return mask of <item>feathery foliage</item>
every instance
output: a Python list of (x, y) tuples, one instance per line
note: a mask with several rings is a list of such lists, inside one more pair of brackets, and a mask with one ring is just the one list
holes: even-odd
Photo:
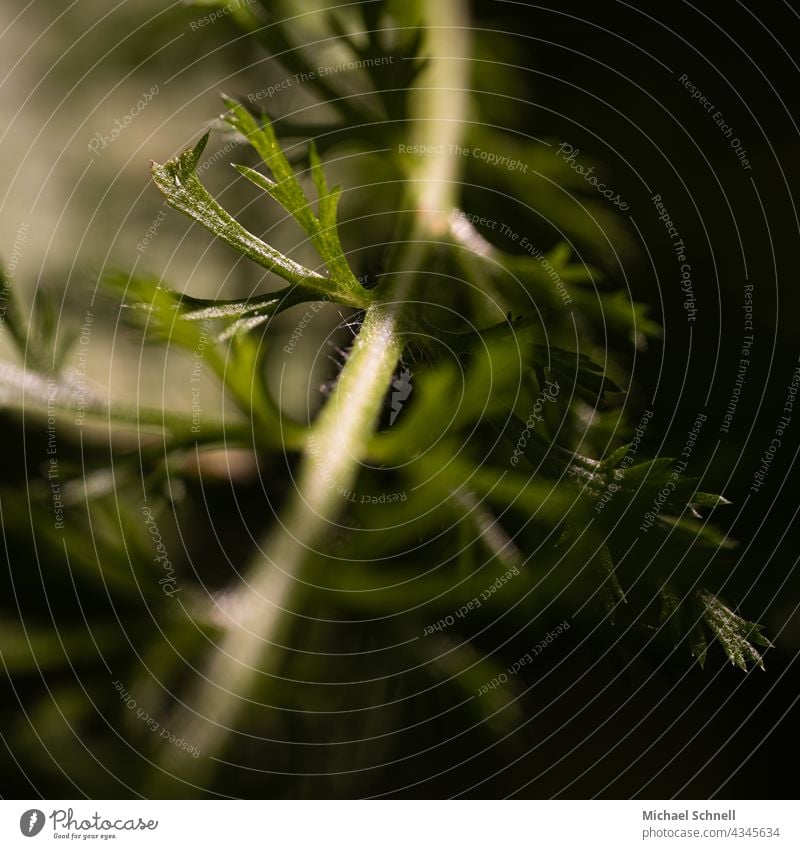
[[(281, 281), (273, 292), (242, 300), (202, 300), (147, 274), (115, 272), (104, 279), (127, 324), (151, 343), (202, 353), (202, 364), (232, 401), (232, 411), (199, 421), (180, 411), (145, 409), (79, 386), (66, 363), (67, 341), (45, 315), (25, 329), (18, 306), (8, 324), (25, 360), (25, 370), (3, 363), (0, 390), (5, 406), (55, 417), (60, 434), (68, 432), (77, 410), (118, 430), (157, 433), (154, 440), (62, 472), (64, 528), (53, 529), (45, 480), (31, 506), (42, 560), (66, 549), (76, 581), (113, 596), (132, 622), (145, 604), (148, 619), (123, 632), (111, 618), (86, 631), (67, 609), (58, 612), (61, 649), (47, 642), (45, 622), (24, 634), (4, 626), (0, 643), (8, 674), (64, 667), (75, 653), (101, 642), (108, 663), (130, 664), (128, 687), (153, 714), (184, 698), (162, 686), (179, 678), (185, 663), (201, 668), (233, 625), (224, 597), (256, 591), (240, 581), (240, 569), (256, 556), (256, 570), (282, 570), (284, 562), (259, 562), (257, 538), (283, 523), (295, 489), (301, 506), (316, 486), (327, 490), (321, 527), (296, 545), (305, 571), (292, 598), (295, 619), (268, 633), (271, 666), (241, 687), (245, 697), (292, 711), (312, 702), (320, 712), (387, 696), (368, 650), (341, 635), (341, 623), (360, 623), (366, 646), (378, 646), (386, 665), (407, 670), (407, 692), (417, 692), (425, 675), (453, 692), (498, 739), (519, 724), (524, 713), (514, 687), (473, 698), (515, 658), (503, 656), (503, 644), (535, 623), (585, 617), (608, 626), (625, 606), (656, 626), (660, 600), (662, 629), (703, 664), (715, 639), (735, 666), (764, 665), (757, 647), (770, 645), (758, 627), (723, 604), (724, 573), (697, 568), (732, 544), (707, 521), (710, 513), (728, 503), (666, 457), (647, 459), (628, 441), (642, 408), (628, 380), (623, 342), (641, 345), (660, 329), (601, 269), (580, 257), (581, 232), (537, 255), (501, 248), (458, 206), (440, 211), (446, 227), (406, 243), (409, 212), (396, 213), (397, 240), (384, 251), (378, 276), (351, 265), (339, 216), (342, 187), (330, 188), (322, 155), (341, 144), (396, 146), (404, 121), (414, 118), (410, 92), (427, 68), (418, 3), (360, 3), (362, 33), (338, 11), (329, 16), (330, 38), (357, 60), (385, 56), (392, 37), (399, 77), (365, 61), (370, 98), (351, 98), (326, 77), (309, 78), (338, 116), (307, 148), (307, 161), (291, 163), (281, 143), (309, 129), (291, 121), (273, 121), (226, 97), (223, 122), (250, 144), (255, 158), (235, 170), (286, 212), (320, 259), (318, 268), (299, 263), (244, 227), (201, 183), (197, 169), (210, 135), (173, 159), (152, 166), (152, 178), (167, 203)], [(276, 317), (300, 304), (335, 303), (359, 331), (319, 416), (305, 423), (286, 413), (265, 376), (269, 358), (277, 354)], [(181, 529), (204, 515), (197, 467), (221, 448), (254, 453), (264, 484), (251, 538), (216, 552), (217, 562), (193, 569), (210, 534), (184, 540)], [(235, 19), (299, 74), (312, 70), (283, 25), (265, 25), (250, 4), (232, 4)], [(143, 496), (159, 524), (182, 595), (178, 607), (162, 587), (147, 528), (139, 518)], [(346, 669), (320, 650), (330, 644), (350, 660), (351, 693), (340, 699), (324, 685)], [(353, 434), (341, 421), (358, 393), (368, 396), (370, 411)], [(405, 253), (418, 249), (414, 288), (397, 303)], [(405, 157), (387, 155), (392, 185), (415, 182)], [(57, 751), (66, 733), (43, 712), (34, 724)], [(348, 478), (318, 446), (332, 444), (350, 461)], [(23, 518), (8, 489), (1, 493), (6, 524)], [(346, 382), (356, 357), (368, 358), (356, 384)], [(547, 208), (547, 195), (530, 201), (557, 220), (563, 210)], [(246, 709), (232, 724), (262, 728)], [(534, 162), (543, 151), (533, 142), (518, 154)], [(482, 634), (499, 625), (505, 636), (487, 644)], [(127, 733), (142, 742), (146, 730), (128, 721)], [(97, 702), (111, 711), (114, 691)], [(639, 528), (648, 512), (656, 514), (644, 533)], [(93, 721), (86, 715), (70, 717), (76, 726)], [(47, 579), (69, 585), (63, 574)]]

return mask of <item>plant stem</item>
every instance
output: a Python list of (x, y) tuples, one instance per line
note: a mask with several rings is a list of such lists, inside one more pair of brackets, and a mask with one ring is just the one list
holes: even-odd
[[(375, 427), (403, 347), (402, 330), (413, 278), (421, 271), (430, 240), (446, 233), (458, 179), (458, 156), (424, 156), (409, 167), (408, 188), (411, 208), (418, 212), (385, 294), (366, 310), (364, 321), (335, 388), (308, 436), (296, 487), (284, 513), (262, 543), (258, 557), (226, 605), (228, 625), (205, 670), (170, 729), (201, 753), (197, 761), (176, 747), (161, 743), (160, 766), (168, 773), (197, 786), (205, 782), (245, 706), (259, 704), (250, 696), (262, 681), (275, 671), (275, 659), (291, 618), (291, 598), (308, 551), (318, 545), (347, 502), (343, 496), (353, 489), (367, 442)], [(468, 22), (464, 0), (425, 4), (429, 62), (416, 90), (413, 131), (420, 143), (457, 144), (462, 136), (467, 94)]]

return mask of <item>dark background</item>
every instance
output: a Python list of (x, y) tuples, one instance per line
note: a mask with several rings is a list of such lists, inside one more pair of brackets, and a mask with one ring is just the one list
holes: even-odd
[[(574, 728), (578, 749), (528, 789), (543, 794), (563, 781), (570, 795), (729, 797), (792, 797), (797, 787), (783, 778), (796, 756), (798, 616), (798, 581), (796, 543), (798, 422), (796, 414), (759, 494), (748, 491), (782, 411), (783, 398), (800, 353), (795, 326), (798, 297), (793, 281), (798, 239), (796, 138), (798, 109), (797, 14), (790, 4), (646, 4), (569, 2), (523, 9), (517, 4), (479, 4), (491, 26), (525, 35), (514, 40), (516, 55), (533, 70), (520, 74), (519, 83), (540, 106), (525, 127), (588, 150), (608, 165), (613, 187), (627, 200), (648, 251), (624, 270), (633, 292), (649, 302), (667, 330), (661, 343), (652, 344), (636, 363), (636, 377), (646, 394), (653, 392), (656, 428), (648, 436), (651, 452), (678, 453), (698, 411), (709, 415), (698, 450), (707, 461), (704, 482), (734, 502), (729, 514), (731, 536), (740, 541), (728, 587), (751, 618), (766, 623), (776, 647), (767, 653), (766, 674), (756, 669), (746, 676), (713, 660), (704, 671), (651, 657), (627, 663), (624, 682), (615, 679), (614, 662), (598, 670), (577, 701), (602, 694)], [(699, 313), (690, 337), (667, 237), (649, 196), (660, 193), (687, 246)], [(718, 433), (737, 373), (743, 329), (743, 286), (746, 279), (754, 285), (755, 340), (751, 364), (729, 434)], [(753, 171), (744, 171), (714, 121), (677, 81), (684, 72), (716, 106), (747, 149)], [(583, 669), (577, 663), (548, 694), (556, 700), (561, 688)]]

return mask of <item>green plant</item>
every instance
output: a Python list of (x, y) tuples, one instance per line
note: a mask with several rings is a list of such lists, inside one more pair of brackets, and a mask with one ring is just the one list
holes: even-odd
[[(196, 172), (209, 136), (173, 160), (152, 166), (153, 180), (168, 204), (286, 283), (275, 292), (244, 300), (202, 300), (163, 286), (159, 278), (125, 273), (107, 275), (106, 286), (123, 298), (123, 315), (147, 340), (197, 352), (239, 410), (236, 416), (217, 419), (111, 404), (81, 389), (81, 408), (91, 419), (156, 431), (160, 440), (116, 461), (112, 490), (101, 457), (93, 470), (99, 485), (86, 495), (88, 521), (75, 513), (59, 533), (42, 531), (44, 551), (64, 543), (76, 568), (99, 586), (137, 589), (157, 611), (157, 635), (149, 626), (103, 635), (104, 651), (143, 658), (135, 690), (149, 713), (170, 716), (160, 724), (201, 754), (154, 739), (151, 749), (158, 766), (144, 784), (152, 792), (192, 792), (185, 787), (211, 785), (217, 756), (268, 726), (272, 710), (298, 711), (311, 698), (326, 711), (326, 645), (354, 655), (361, 649), (340, 634), (342, 622), (360, 622), (366, 640), (416, 677), (433, 675), (471, 701), (469, 709), (501, 739), (521, 720), (515, 683), (475, 699), (482, 685), (500, 676), (511, 659), (502, 648), (539, 618), (543, 625), (589, 608), (610, 621), (627, 597), (655, 625), (652, 603), (660, 599), (662, 624), (704, 664), (709, 636), (718, 640), (733, 664), (763, 663), (754, 645), (768, 645), (758, 626), (739, 617), (710, 590), (726, 583), (716, 554), (730, 544), (702, 516), (727, 502), (707, 492), (671, 458), (642, 460), (622, 438), (635, 420), (624, 407), (625, 356), (603, 342), (604, 331), (639, 342), (659, 329), (623, 291), (601, 290), (603, 270), (580, 259), (560, 240), (545, 253), (502, 250), (481, 234), (478, 216), (461, 212), (459, 156), (413, 153), (433, 143), (448, 150), (477, 137), (467, 118), (469, 42), (461, 2), (443, 4), (363, 4), (363, 30), (377, 34), (381, 9), (395, 17), (395, 50), (405, 58), (399, 86), (374, 73), (372, 99), (342, 98), (324, 77), (315, 77), (320, 95), (333, 102), (343, 121), (319, 131), (323, 153), (338, 142), (389, 146), (387, 183), (401, 191), (377, 283), (352, 271), (337, 215), (342, 189), (330, 187), (315, 143), (291, 163), (279, 141), (311, 130), (290, 121), (274, 123), (226, 97), (223, 121), (250, 144), (261, 161), (235, 169), (287, 212), (321, 260), (318, 270), (296, 262), (244, 227), (205, 189)], [(217, 447), (253, 450), (270, 476), (287, 456), (292, 486), (268, 494), (278, 513), (253, 548), (243, 575), (235, 570), (212, 595), (186, 568), (179, 579), (187, 600), (178, 607), (160, 590), (145, 527), (139, 519), (138, 465), (144, 470), (144, 496), (166, 529), (177, 509), (165, 495), (165, 483), (191, 475), (186, 458)], [(322, 301), (342, 307), (357, 330), (320, 413), (308, 424), (287, 416), (264, 377), (274, 317), (292, 308)], [(76, 412), (76, 382), (69, 369), (52, 369), (66, 357), (51, 320), (40, 320), (35, 335), (23, 330), (18, 311), (9, 326), (26, 359), (26, 371), (4, 366), (4, 398), (27, 410)], [(282, 26), (263, 27), (248, 3), (235, 6), (239, 22), (286, 53), (290, 71), (310, 73)], [(365, 652), (352, 677), (353, 700), (388, 697)], [(374, 58), (387, 49), (375, 34), (358, 41), (335, 16), (332, 32), (357, 58)], [(77, 470), (64, 470), (67, 511), (82, 501)], [(24, 668), (27, 653), (19, 633), (4, 636), (13, 662)], [(387, 424), (395, 384), (412, 378), (412, 390)], [(479, 144), (503, 151), (508, 141), (483, 129)], [(487, 647), (480, 632), (498, 621), (505, 632)], [(644, 535), (636, 529), (657, 498), (659, 507)], [(31, 509), (47, 515), (46, 497)], [(542, 151), (533, 145), (525, 155), (534, 161)], [(81, 537), (92, 528), (94, 551)], [(200, 673), (180, 681), (189, 666)]]

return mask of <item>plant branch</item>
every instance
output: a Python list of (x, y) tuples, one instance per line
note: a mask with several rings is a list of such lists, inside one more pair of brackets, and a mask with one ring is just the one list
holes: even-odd
[[(201, 751), (201, 760), (194, 760), (173, 746), (164, 747), (160, 763), (165, 773), (195, 784), (203, 784), (245, 707), (259, 704), (253, 695), (259, 684), (274, 673), (281, 643), (289, 623), (295, 587), (301, 586), (300, 572), (309, 549), (318, 546), (346, 503), (340, 493), (351, 490), (403, 348), (403, 330), (412, 282), (422, 267), (432, 238), (446, 234), (458, 179), (458, 157), (447, 156), (406, 163), (411, 207), (418, 212), (384, 293), (366, 311), (363, 324), (332, 395), (309, 434), (296, 487), (283, 516), (264, 540), (258, 556), (227, 605), (229, 625), (186, 704), (172, 724), (176, 734)], [(413, 133), (422, 141), (435, 138), (438, 144), (455, 144), (461, 139), (466, 109), (468, 74), (468, 19), (464, 0), (426, 5), (427, 51), (432, 56), (416, 88)]]

